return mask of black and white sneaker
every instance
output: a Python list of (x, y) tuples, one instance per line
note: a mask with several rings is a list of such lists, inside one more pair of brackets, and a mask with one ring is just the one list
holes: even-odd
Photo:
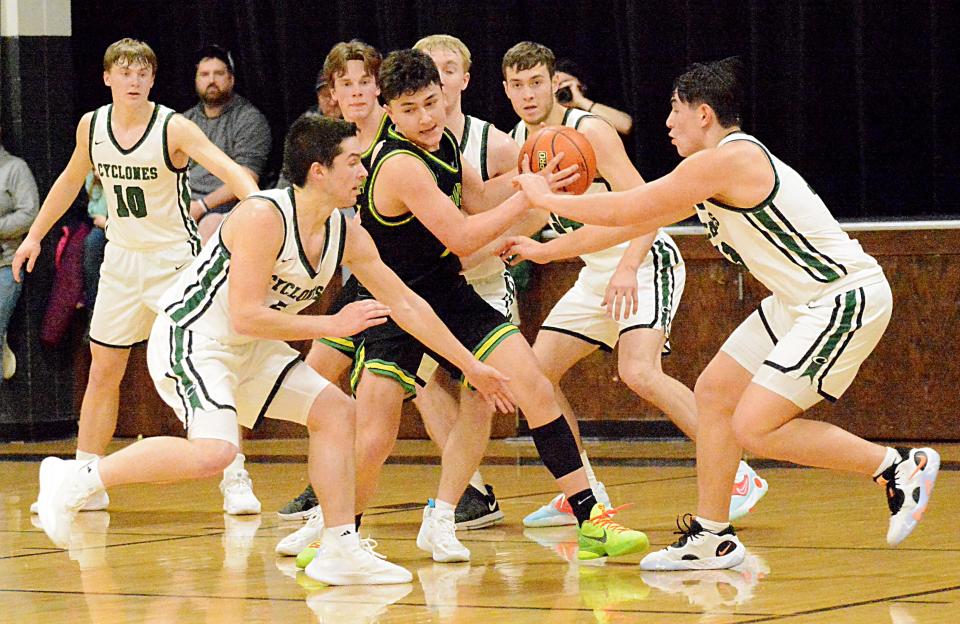
[(682, 518), (678, 518), (677, 523), (679, 540), (666, 548), (649, 554), (642, 559), (640, 566), (642, 570), (656, 571), (665, 570), (715, 570), (731, 568), (743, 562), (746, 555), (746, 549), (736, 536), (734, 529), (731, 525), (719, 533), (715, 533), (705, 530), (692, 514), (685, 514)]
[(486, 493), (480, 491), (472, 485), (468, 484), (464, 493), (459, 501), (455, 511), (456, 529), (461, 530), (469, 530), (489, 527), (503, 520), (504, 516), (490, 484), (485, 485)]
[(922, 518), (927, 508), (940, 466), (940, 455), (932, 448), (918, 448), (912, 449), (896, 448), (902, 459), (892, 465), (874, 479), (879, 484), (884, 486), (891, 515), (887, 536), (887, 541), (890, 546), (896, 546), (910, 534)]
[(308, 484), (305, 490), (295, 498), (286, 503), (277, 513), (280, 518), (286, 520), (295, 520), (307, 518), (318, 505), (318, 500), (311, 485)]

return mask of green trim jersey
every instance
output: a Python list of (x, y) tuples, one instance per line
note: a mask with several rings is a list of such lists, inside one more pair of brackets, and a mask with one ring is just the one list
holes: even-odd
[[(605, 274), (614, 272), (631, 242), (627, 241), (597, 252), (585, 254), (580, 256), (588, 268), (597, 273)], [(562, 235), (573, 231), (582, 227), (582, 223), (550, 213), (548, 225), (557, 235)], [(579, 109), (568, 108), (565, 113), (561, 125), (577, 129), (585, 119), (596, 116)], [(608, 192), (612, 189), (609, 184), (598, 172), (591, 186), (587, 189), (586, 194)], [(527, 138), (527, 129), (525, 123), (521, 120), (510, 133), (511, 137), (522, 147)], [(670, 239), (661, 230), (657, 236), (657, 240), (664, 242)], [(646, 263), (652, 262), (652, 254), (648, 253), (644, 261)], [(669, 240), (669, 246), (674, 247), (673, 242)]]
[(696, 206), (698, 217), (707, 228), (710, 241), (726, 258), (745, 267), (773, 293), (788, 303), (804, 304), (836, 292), (846, 291), (882, 279), (882, 270), (874, 258), (865, 252), (857, 241), (848, 237), (818, 195), (798, 173), (771, 154), (755, 137), (739, 131), (730, 134), (720, 141), (718, 147), (734, 141), (749, 141), (762, 149), (774, 171), (774, 186), (768, 197), (756, 206), (745, 208), (729, 206), (713, 198)]
[[(390, 128), (390, 120), (388, 115), (384, 113), (381, 119), (376, 136), (367, 148), (362, 152), (360, 157), (361, 163), (368, 174), (372, 171), (375, 150), (378, 145), (388, 138), (388, 132)], [(358, 192), (356, 208), (359, 213), (363, 207), (366, 203), (366, 195), (365, 190), (369, 181), (369, 176), (362, 181)]]
[[(478, 171), (483, 181), (486, 182), (490, 177), (488, 169), (488, 146), (489, 134), (492, 124), (478, 118), (466, 115), (463, 136), (459, 143), (462, 159)], [(495, 256), (491, 256), (476, 266), (465, 272), (464, 277), (471, 283), (476, 282), (502, 274), (505, 268), (504, 263)]]
[[(339, 210), (334, 211), (326, 222), (321, 258), (317, 267), (312, 265), (302, 246), (297, 219), (297, 208), (294, 195), (294, 188), (264, 190), (250, 196), (270, 201), (282, 216), (284, 227), (284, 239), (276, 258), (269, 288), (264, 301), (265, 306), (290, 314), (297, 314), (319, 298), (340, 264), (344, 251), (346, 232), (346, 219)], [(160, 307), (175, 326), (200, 334), (228, 345), (239, 345), (251, 342), (257, 339), (236, 333), (230, 320), (228, 282), (231, 255), (221, 237), (222, 226), (204, 246), (200, 254), (180, 277), (176, 284), (161, 298)]]
[[(450, 252), (437, 237), (410, 212), (397, 216), (383, 216), (376, 209), (374, 194), (379, 172), (384, 163), (393, 158), (402, 155), (415, 158), (423, 164), (434, 178), (438, 187), (459, 208), (461, 204), (462, 180), (460, 153), (455, 137), (446, 129), (437, 152), (427, 152), (406, 138), (391, 125), (386, 139), (375, 156), (365, 189), (366, 198), (361, 218), (364, 227), (372, 237), (383, 260), (409, 287), (419, 294), (438, 288), (442, 289), (458, 279), (461, 265), (458, 257)], [(369, 294), (361, 285), (360, 298), (369, 298)]]
[(154, 104), (153, 114), (140, 140), (128, 149), (121, 148), (113, 134), (111, 121), (113, 105), (108, 104), (94, 111), (90, 125), (88, 152), (95, 171), (101, 180), (107, 205), (108, 217), (106, 235), (110, 242), (129, 249), (140, 250), (186, 244), (196, 253), (200, 250), (200, 241), (195, 223), (189, 214), (190, 196), (187, 168), (174, 168), (168, 146), (167, 134), (170, 121), (176, 112), (162, 105)]

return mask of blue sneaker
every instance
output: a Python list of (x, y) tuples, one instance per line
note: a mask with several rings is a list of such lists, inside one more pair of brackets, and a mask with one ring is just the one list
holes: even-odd
[(739, 465), (733, 487), (729, 511), (729, 521), (732, 522), (748, 514), (763, 497), (767, 493), (768, 487), (767, 481), (759, 477), (753, 469), (745, 462), (741, 461)]

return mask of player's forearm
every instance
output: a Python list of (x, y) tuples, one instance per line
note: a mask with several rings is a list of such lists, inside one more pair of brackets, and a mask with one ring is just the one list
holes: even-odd
[(618, 266), (635, 271), (641, 265), (649, 251), (656, 236), (656, 231), (632, 239)]
[(442, 322), (431, 307), (420, 297), (411, 291), (407, 292), (399, 302), (390, 302), (391, 316), (398, 325), (422, 343), (462, 370), (466, 368), (473, 358), (473, 354), (462, 345)]
[(230, 162), (219, 172), (212, 172), (225, 183), (205, 197), (204, 202), (210, 209), (236, 199), (244, 199), (249, 195), (258, 191), (257, 180), (252, 172), (236, 163)]
[(625, 112), (615, 108), (595, 101), (589, 109), (589, 112), (602, 118), (608, 122), (621, 134), (628, 134), (632, 128), (633, 122), (632, 117)]
[(550, 261), (575, 257), (604, 250), (645, 233), (634, 226), (622, 226), (614, 227), (590, 225), (586, 225), (574, 231), (558, 237), (544, 244), (544, 250), (548, 253)]
[(238, 310), (232, 305), (231, 314), (231, 321), (234, 331), (245, 336), (261, 339), (284, 340), (305, 340), (338, 334), (330, 316), (306, 315), (297, 315), (281, 312), (265, 306), (256, 306), (242, 307)]
[(515, 171), (489, 179), (483, 184), (483, 192), (481, 200), (481, 210), (484, 211), (492, 209), (505, 201), (513, 195), (515, 191), (512, 185), (513, 176), (517, 175)]
[(467, 217), (461, 231), (456, 233), (456, 242), (447, 247), (455, 254), (462, 257), (468, 256), (476, 252), (505, 232), (514, 224), (522, 218), (529, 208), (529, 204), (523, 195), (516, 193), (492, 210)]
[(40, 242), (65, 213), (79, 193), (83, 180), (76, 183), (68, 178), (65, 172), (60, 175), (51, 188), (30, 228), (27, 233), (27, 238)]

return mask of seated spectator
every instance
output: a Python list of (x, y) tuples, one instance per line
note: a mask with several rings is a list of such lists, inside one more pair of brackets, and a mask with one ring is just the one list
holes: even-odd
[(315, 107), (311, 107), (311, 111), (317, 112), (327, 117), (342, 118), (342, 114), (340, 110), (339, 105), (332, 95), (331, 90), (331, 86), (328, 84), (321, 68), (320, 73), (318, 74), (315, 86), (315, 91), (318, 103)]
[(556, 64), (556, 76), (559, 82), (557, 92), (557, 101), (568, 108), (577, 108), (589, 112), (606, 120), (621, 134), (625, 135), (629, 133), (632, 127), (633, 121), (631, 116), (625, 112), (586, 97), (587, 88), (581, 79), (582, 71), (574, 61), (567, 59), (559, 59)]
[(84, 184), (88, 197), (87, 212), (94, 226), (84, 241), (84, 297), (86, 306), (92, 313), (98, 290), (100, 267), (103, 261), (106, 242), (105, 230), (107, 215), (106, 199), (103, 194), (103, 188), (99, 177), (92, 170), (87, 176)]
[(4, 149), (0, 134), (0, 343), (2, 347), (2, 379), (9, 379), (15, 373), (16, 357), (7, 342), (7, 329), (21, 291), (21, 283), (14, 280), (11, 265), (15, 253), (36, 216), (39, 208), (39, 198), (36, 183), (25, 161), (12, 155)]
[[(270, 130), (266, 117), (248, 100), (234, 91), (235, 69), (231, 53), (217, 45), (207, 45), (199, 51), (196, 58), (195, 88), (200, 101), (183, 115), (198, 125), (208, 138), (232, 159), (249, 171), (257, 182), (263, 174), (271, 148)], [(201, 239), (205, 242), (238, 200), (227, 186), (198, 163), (190, 161), (191, 216), (198, 222)]]

